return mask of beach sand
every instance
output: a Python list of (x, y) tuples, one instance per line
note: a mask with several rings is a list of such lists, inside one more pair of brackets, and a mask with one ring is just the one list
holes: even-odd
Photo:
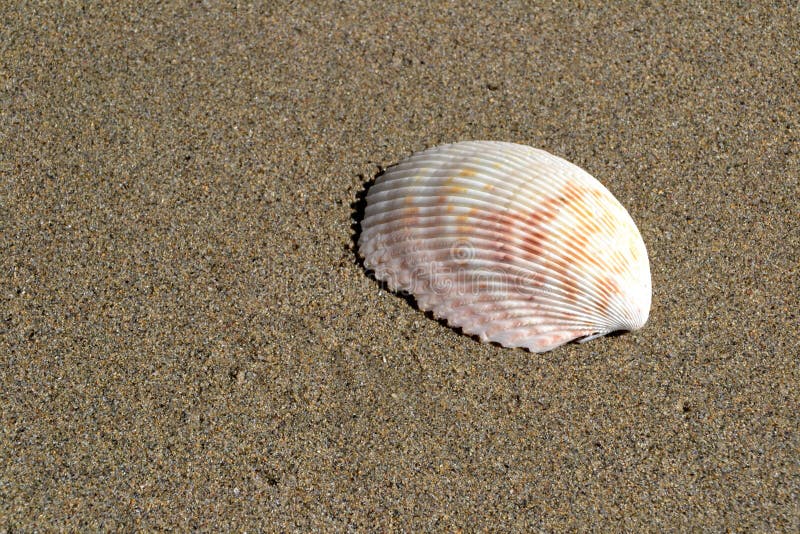
[[(27, 4), (0, 8), (0, 530), (171, 529), (297, 531), (406, 531), (717, 530), (796, 531), (800, 526), (800, 292), (798, 288), (800, 253), (800, 13), (795, 5), (696, 7), (543, 6), (442, 2), (414, 8), (359, 2), (239, 4), (119, 2), (100, 7), (70, 2), (56, 9)], [(434, 320), (369, 277), (357, 260), (354, 239), (363, 187), (382, 169), (422, 148), (466, 139), (497, 139), (540, 147), (582, 166), (607, 186), (630, 211), (649, 249), (654, 289), (650, 323), (640, 331), (538, 354), (480, 343)]]

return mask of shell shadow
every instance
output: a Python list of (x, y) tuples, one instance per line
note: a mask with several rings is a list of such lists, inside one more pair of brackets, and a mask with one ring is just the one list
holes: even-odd
[[(374, 185), (377, 178), (384, 174), (385, 170), (381, 168), (378, 173), (365, 182), (357, 193), (354, 201), (350, 204), (351, 212), (351, 244), (350, 249), (353, 255), (352, 259), (354, 263), (364, 269), (373, 280), (380, 283), (364, 265), (364, 261), (358, 251), (360, 237), (362, 232), (362, 222), (364, 218), (367, 204), (367, 196), (370, 188)], [(358, 175), (359, 180), (363, 181), (365, 177), (364, 175)]]

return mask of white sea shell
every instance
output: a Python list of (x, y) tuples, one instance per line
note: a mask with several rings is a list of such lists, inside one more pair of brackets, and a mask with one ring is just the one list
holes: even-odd
[(411, 293), (422, 310), (428, 310), (464, 332), (509, 347), (524, 347), (534, 352), (545, 352), (576, 338), (592, 339), (615, 331), (640, 329), (648, 319), (651, 300), (651, 280), (647, 252), (640, 233), (627, 211), (602, 184), (582, 169), (542, 150), (507, 142), (475, 141), (440, 146), (415, 154), (384, 172), (369, 190), (358, 248), (366, 267), (392, 290)]

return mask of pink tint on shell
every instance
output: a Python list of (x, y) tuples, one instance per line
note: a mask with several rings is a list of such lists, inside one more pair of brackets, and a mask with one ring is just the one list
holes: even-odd
[(472, 335), (510, 347), (522, 347), (541, 353), (578, 338), (641, 328), (648, 318), (651, 294), (649, 264), (644, 243), (629, 214), (605, 187), (583, 170), (565, 160), (527, 146), (498, 142), (467, 142), (437, 147), (414, 155), (384, 172), (370, 189), (358, 247), (366, 267), (393, 290), (411, 293), (421, 308)]

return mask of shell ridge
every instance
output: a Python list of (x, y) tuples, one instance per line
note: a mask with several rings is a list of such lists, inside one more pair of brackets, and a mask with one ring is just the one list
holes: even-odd
[[(533, 251), (522, 246), (518, 243), (512, 241), (500, 242), (491, 239), (499, 234), (490, 230), (483, 230), (489, 234), (484, 238), (479, 234), (455, 233), (447, 232), (445, 227), (433, 225), (431, 227), (421, 226), (417, 229), (417, 234), (424, 233), (423, 228), (444, 233), (448, 237), (442, 237), (435, 246), (430, 237), (417, 235), (415, 241), (420, 242), (417, 252), (425, 251), (432, 256), (440, 252), (450, 252), (455, 242), (469, 238), (470, 244), (476, 250), (486, 251), (491, 255), (495, 255), (502, 249), (506, 249), (507, 253), (523, 253), (524, 256), (515, 256), (516, 262), (525, 262), (525, 268), (535, 277), (541, 277), (547, 280), (554, 280), (576, 292), (584, 292), (583, 296), (590, 295), (592, 299), (583, 299), (583, 303), (592, 302), (583, 308), (588, 312), (593, 308), (601, 308), (601, 297), (596, 295), (593, 287), (580, 279), (577, 285), (570, 283), (573, 278), (560, 271), (561, 266), (550, 257), (551, 252), (545, 248)], [(397, 230), (400, 244), (410, 241), (404, 230)], [(387, 234), (386, 246), (394, 246), (393, 234)], [(553, 291), (566, 292), (558, 288), (552, 288)], [(483, 242), (490, 246), (484, 247), (478, 246)]]
[[(593, 308), (580, 301), (571, 302), (565, 302), (559, 289), (550, 289), (546, 291), (534, 287), (525, 290), (526, 299), (522, 300), (516, 300), (531, 308), (556, 312), (562, 315), (568, 315), (576, 317), (583, 316), (585, 324), (604, 325), (603, 315), (599, 313)], [(499, 298), (487, 297), (486, 291), (478, 292), (474, 291), (462, 291), (455, 297), (451, 298), (450, 302), (453, 310), (461, 308), (478, 306), (487, 302), (498, 302)], [(521, 285), (518, 280), (510, 279), (498, 274), (499, 284), (504, 287), (510, 286), (515, 287)], [(489, 275), (490, 273), (480, 275), (481, 281), (488, 284), (497, 280)], [(451, 282), (450, 278), (445, 278), (439, 281), (439, 286), (446, 285), (444, 281)], [(507, 302), (506, 293), (496, 292)], [(523, 283), (528, 278), (522, 278)], [(471, 280), (467, 282), (475, 282)]]

